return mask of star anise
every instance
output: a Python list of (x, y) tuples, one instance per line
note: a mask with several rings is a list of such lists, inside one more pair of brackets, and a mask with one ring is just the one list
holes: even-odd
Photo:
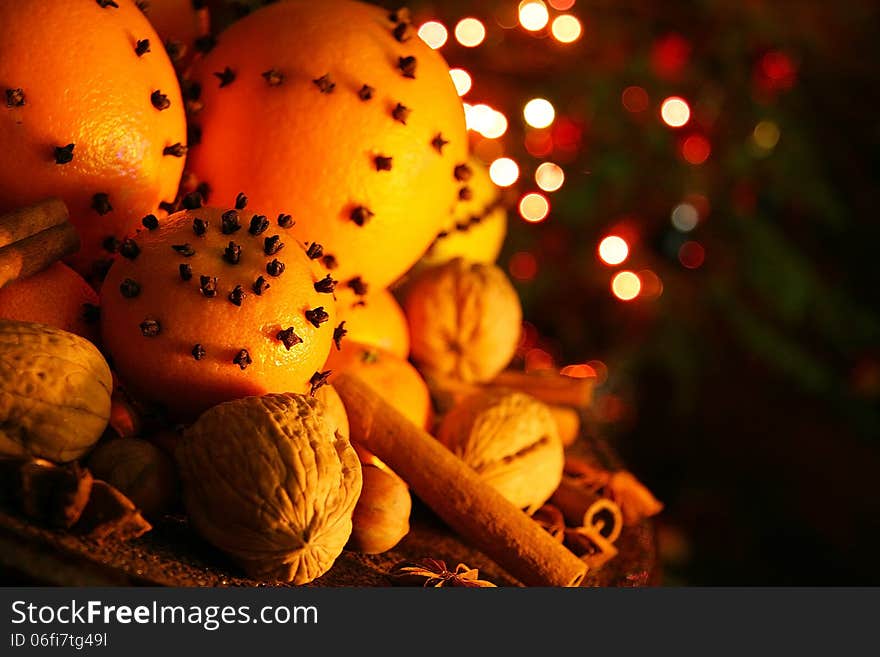
[(389, 574), (395, 584), (403, 586), (442, 587), (471, 587), (475, 588), (490, 587), (497, 586), (489, 581), (479, 579), (479, 571), (460, 562), (453, 571), (449, 570), (445, 561), (431, 558), (426, 558), (416, 562), (402, 562), (393, 567)]

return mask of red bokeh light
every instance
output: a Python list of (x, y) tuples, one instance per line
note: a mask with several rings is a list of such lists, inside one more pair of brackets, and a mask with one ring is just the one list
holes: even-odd
[(539, 130), (529, 130), (525, 138), (525, 149), (534, 157), (540, 158), (549, 156), (553, 152), (554, 142), (550, 130), (545, 129)]
[(687, 137), (683, 142), (681, 148), (682, 157), (690, 164), (695, 165), (700, 165), (706, 162), (710, 155), (711, 151), (711, 145), (707, 138), (698, 134), (694, 134)]
[(632, 113), (639, 113), (647, 110), (650, 102), (649, 96), (644, 88), (637, 86), (629, 86), (622, 92), (621, 101), (625, 109)]
[(700, 243), (693, 241), (688, 241), (681, 246), (678, 254), (679, 260), (683, 266), (689, 269), (697, 269), (705, 262), (705, 249)]
[(673, 80), (680, 76), (688, 62), (690, 55), (691, 47), (688, 41), (678, 34), (669, 34), (657, 40), (652, 47), (650, 58), (652, 69), (660, 79)]
[(510, 259), (508, 269), (512, 278), (520, 281), (527, 282), (533, 280), (537, 274), (538, 268), (537, 260), (533, 254), (528, 252), (517, 252), (512, 255)]
[(565, 366), (560, 370), (560, 374), (566, 376), (573, 378), (597, 378), (597, 372), (589, 364), (583, 363), (581, 364), (576, 364)]
[(797, 67), (790, 56), (783, 52), (774, 50), (767, 53), (759, 60), (756, 73), (758, 85), (765, 91), (776, 92), (787, 91), (794, 86), (797, 76)]
[(526, 371), (544, 370), (551, 369), (555, 369), (555, 365), (553, 357), (545, 350), (537, 348), (533, 348), (528, 351), (525, 356), (525, 367)]

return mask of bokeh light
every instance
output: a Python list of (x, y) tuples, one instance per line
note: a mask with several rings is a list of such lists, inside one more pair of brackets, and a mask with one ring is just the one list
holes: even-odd
[(536, 128), (545, 128), (551, 125), (555, 118), (555, 110), (552, 104), (548, 100), (541, 98), (534, 98), (527, 102), (523, 110), (524, 119), (529, 126)]
[(436, 21), (429, 21), (421, 25), (418, 31), (418, 36), (428, 45), (433, 49), (439, 49), (447, 42), (448, 36), (447, 28), (441, 23)]
[(491, 115), (481, 131), (480, 131), (483, 136), (489, 139), (496, 139), (502, 136), (506, 133), (508, 126), (508, 122), (506, 116), (499, 111), (493, 110)]
[(641, 285), (641, 289), (640, 296), (644, 299), (655, 299), (662, 295), (663, 289), (663, 285), (662, 281), (656, 273), (651, 270), (646, 270), (638, 271), (638, 275)]
[(575, 0), (549, 0), (550, 6), (558, 11), (566, 11), (572, 8), (575, 4)]
[(607, 381), (609, 373), (607, 365), (602, 360), (589, 360), (586, 364), (594, 370), (596, 374), (596, 385), (602, 385)]
[(497, 185), (501, 187), (508, 187), (514, 184), (517, 180), (519, 176), (519, 167), (515, 161), (506, 157), (495, 159), (490, 165), (489, 172), (491, 180)]
[(637, 86), (629, 86), (622, 92), (621, 101), (625, 109), (632, 113), (638, 113), (646, 111), (649, 105), (649, 96), (644, 88)]
[(598, 253), (601, 260), (608, 265), (618, 265), (624, 262), (627, 258), (629, 254), (629, 246), (625, 239), (617, 235), (610, 235), (601, 240), (598, 247)]
[(548, 215), (550, 208), (549, 202), (546, 197), (539, 193), (533, 192), (525, 195), (521, 200), (519, 204), (519, 210), (520, 214), (525, 221), (532, 223), (537, 223), (543, 221)]
[(472, 17), (461, 19), (456, 25), (454, 31), (456, 39), (462, 46), (469, 47), (475, 47), (481, 44), (484, 40), (486, 35), (486, 31), (485, 27), (481, 21)]
[(588, 363), (582, 363), (580, 364), (574, 364), (563, 367), (560, 371), (561, 375), (573, 378), (597, 378), (597, 373)]
[(687, 137), (681, 145), (682, 156), (689, 164), (696, 165), (701, 165), (707, 161), (711, 153), (711, 145), (707, 138), (701, 135), (695, 134)]
[(629, 301), (633, 300), (639, 296), (641, 289), (641, 282), (638, 276), (632, 271), (623, 271), (618, 273), (613, 277), (611, 285), (612, 292), (614, 296), (623, 301)]
[(685, 202), (678, 205), (672, 210), (671, 217), (671, 223), (676, 229), (682, 232), (688, 232), (694, 229), (697, 225), (699, 221), (699, 214), (697, 209), (691, 203)]
[(576, 41), (582, 36), (582, 26), (579, 20), (575, 16), (567, 14), (563, 14), (554, 19), (551, 26), (551, 33), (557, 41), (568, 44)]
[(682, 97), (673, 96), (665, 99), (661, 105), (661, 115), (662, 119), (668, 126), (676, 128), (686, 125), (690, 119), (691, 112), (688, 104)]
[(543, 349), (533, 348), (528, 351), (525, 356), (525, 370), (528, 371), (555, 369), (555, 363), (552, 355)]
[(758, 123), (754, 129), (752, 136), (753, 142), (760, 148), (767, 151), (772, 150), (777, 144), (780, 138), (780, 131), (778, 126), (774, 121), (765, 120)]
[(538, 268), (537, 260), (533, 254), (529, 252), (520, 251), (513, 254), (510, 259), (508, 269), (512, 278), (519, 281), (527, 282), (533, 280), (537, 274)]
[(536, 169), (535, 178), (537, 184), (543, 191), (550, 192), (557, 191), (563, 185), (565, 176), (562, 168), (554, 163), (550, 162), (544, 162)]
[(450, 75), (456, 88), (457, 93), (461, 97), (467, 94), (470, 90), (472, 86), (472, 79), (469, 73), (463, 69), (458, 68), (450, 69)]
[(531, 130), (526, 133), (524, 143), (525, 147), (529, 154), (536, 158), (542, 158), (547, 156), (554, 150), (554, 141), (552, 133), (548, 130)]
[(544, 2), (537, 0), (525, 0), (519, 4), (518, 14), (520, 23), (527, 31), (538, 31), (546, 27), (549, 21), (549, 12)]
[(679, 262), (686, 268), (691, 269), (697, 269), (705, 262), (705, 249), (700, 243), (693, 241), (688, 241), (681, 245), (678, 254)]

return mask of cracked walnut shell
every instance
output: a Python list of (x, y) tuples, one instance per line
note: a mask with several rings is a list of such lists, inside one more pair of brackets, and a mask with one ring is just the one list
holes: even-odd
[(503, 391), (477, 392), (463, 399), (445, 416), (438, 430), (437, 438), (513, 504), (531, 513), (538, 509), (550, 498), (562, 479), (564, 460), (563, 446), (552, 416), (546, 405), (523, 393)]
[(351, 445), (338, 429), (318, 399), (290, 393), (245, 398), (221, 404), (205, 412), (186, 432), (176, 453), (183, 485), (185, 506), (196, 529), (205, 539), (237, 561), (250, 576), (304, 585), (325, 573), (330, 568), (348, 540), (352, 529), (352, 515), (362, 487), (361, 465)]

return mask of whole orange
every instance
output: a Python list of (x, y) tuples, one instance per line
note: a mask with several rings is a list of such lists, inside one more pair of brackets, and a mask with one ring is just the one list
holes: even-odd
[(30, 277), (15, 281), (0, 289), (0, 319), (42, 323), (74, 333), (95, 342), (97, 337), (97, 317), (93, 315), (98, 303), (98, 295), (86, 281), (74, 271), (62, 263), (56, 263), (49, 268)]
[(359, 377), (368, 385), (376, 390), (392, 406), (418, 426), (425, 429), (429, 429), (432, 413), (430, 393), (426, 384), (418, 372), (409, 362), (373, 346), (364, 345), (347, 339), (342, 341), (342, 350), (332, 349), (324, 369), (332, 371), (330, 382), (337, 375), (344, 372), (353, 374)]
[(393, 295), (387, 290), (382, 289), (370, 292), (363, 296), (357, 296), (347, 288), (337, 293), (337, 307), (338, 321), (345, 321), (346, 339), (380, 348), (401, 358), (406, 359), (409, 353), (409, 328), (403, 311)]
[(334, 283), (278, 220), (235, 210), (204, 208), (173, 214), (160, 229), (139, 234), (122, 248), (126, 256), (116, 259), (101, 290), (103, 344), (121, 378), (136, 397), (162, 404), (176, 418), (191, 419), (213, 405), (232, 399), (275, 392), (303, 393), (322, 384), (321, 369), (333, 342), (335, 323)]
[(179, 69), (184, 69), (197, 53), (199, 40), (207, 36), (210, 31), (210, 21), (209, 12), (205, 2), (197, 0), (149, 0), (140, 7), (160, 37), (174, 64)]
[(239, 20), (219, 36), (217, 46), (194, 66), (193, 79), (201, 84), (203, 109), (194, 119), (201, 132), (201, 144), (192, 149), (188, 166), (222, 198), (243, 190), (262, 213), (291, 212), (296, 220), (295, 232), (304, 241), (319, 241), (338, 266), (337, 276), (344, 282), (358, 276), (373, 289), (387, 287), (419, 258), (443, 226), (468, 179), (467, 139), (463, 110), (444, 59), (419, 39), (405, 12), (393, 12), (351, 0), (306, 1), (292, 0), (269, 5)]
[(184, 109), (174, 70), (157, 34), (132, 0), (101, 3), (91, 0), (41, 0), (37, 2), (0, 2), (0, 171), (0, 212), (58, 195), (67, 203), (72, 221), (82, 236), (82, 249), (68, 260), (75, 269), (89, 278), (97, 261), (109, 258), (116, 241), (135, 229), (146, 214), (157, 213), (160, 201), (174, 201), (183, 165), (186, 140)]

